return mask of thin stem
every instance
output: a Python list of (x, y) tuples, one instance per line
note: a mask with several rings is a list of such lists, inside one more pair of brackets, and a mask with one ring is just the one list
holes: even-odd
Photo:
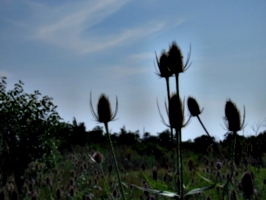
[(213, 140), (205, 127), (198, 114), (197, 118), (204, 130), (211, 140), (211, 141), (213, 144), (215, 149), (223, 160), (224, 160), (224, 158), (217, 145)]
[(231, 172), (230, 176), (228, 180), (224, 186), (223, 195), (222, 194), (222, 199), (224, 199), (225, 188), (226, 190), (227, 188), (227, 187), (230, 182), (232, 183), (232, 178), (234, 175), (234, 167), (235, 155), (236, 139), (237, 132), (235, 130), (233, 133), (233, 142), (231, 148)]
[(176, 128), (177, 145), (177, 157), (178, 173), (178, 192), (180, 196), (180, 200), (183, 200), (183, 173), (182, 156), (182, 134), (181, 127), (178, 131)]
[[(173, 168), (175, 172), (175, 175), (177, 170), (176, 168), (176, 164), (175, 159), (176, 159), (174, 147), (174, 138), (173, 129), (171, 126), (170, 129), (171, 138), (172, 156)], [(168, 106), (170, 103), (170, 92), (169, 77), (166, 77), (167, 92), (168, 102)], [(174, 176), (174, 187), (176, 187), (176, 176)], [(169, 125), (170, 123), (170, 118), (169, 120)]]
[[(180, 129), (176, 129), (177, 145), (177, 159), (178, 177), (178, 192), (180, 196), (180, 200), (183, 200), (183, 175), (182, 158), (182, 146), (181, 148), (182, 142), (182, 134), (181, 129), (182, 127), (178, 128)], [(177, 73), (175, 74), (176, 80), (176, 88), (177, 100), (178, 100), (177, 104), (178, 106), (180, 102), (179, 85), (179, 73)]]
[(110, 146), (112, 155), (113, 157), (113, 159), (115, 163), (115, 167), (116, 171), (119, 184), (120, 190), (121, 191), (122, 199), (125, 200), (125, 197), (122, 185), (122, 183), (119, 171), (118, 165), (115, 154), (113, 146), (109, 132), (108, 127), (108, 123), (104, 123), (105, 127), (107, 133)]
[(111, 191), (110, 190), (106, 180), (106, 178), (103, 170), (102, 167), (101, 163), (99, 163), (100, 169), (101, 172), (104, 180), (105, 187), (107, 188), (108, 192), (106, 193), (111, 194), (112, 199), (114, 199)]

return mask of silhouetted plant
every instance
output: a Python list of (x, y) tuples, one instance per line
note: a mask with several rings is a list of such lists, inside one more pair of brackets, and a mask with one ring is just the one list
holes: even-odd
[(116, 108), (114, 113), (112, 112), (109, 100), (108, 99), (104, 94), (102, 94), (99, 99), (97, 107), (97, 115), (95, 112), (93, 108), (92, 101), (90, 97), (90, 107), (94, 118), (99, 122), (104, 123), (110, 146), (111, 151), (115, 165), (116, 172), (119, 185), (122, 196), (122, 200), (123, 198), (125, 200), (125, 196), (124, 193), (118, 165), (116, 157), (113, 146), (108, 127), (108, 123), (113, 120), (116, 116), (118, 109), (118, 101), (116, 97)]

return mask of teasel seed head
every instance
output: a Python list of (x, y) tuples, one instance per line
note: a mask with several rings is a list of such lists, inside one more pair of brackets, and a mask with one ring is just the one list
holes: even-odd
[(252, 176), (250, 172), (245, 172), (242, 177), (242, 182), (241, 180), (242, 186), (242, 188), (244, 195), (249, 197), (249, 196), (254, 194), (254, 186)]
[(93, 117), (99, 122), (102, 123), (107, 123), (111, 121), (113, 121), (116, 116), (118, 109), (118, 101), (116, 97), (116, 108), (114, 113), (112, 112), (110, 104), (108, 97), (105, 96), (105, 94), (101, 94), (98, 101), (97, 110), (97, 115), (95, 112), (93, 108), (91, 97), (91, 94), (90, 97), (90, 106)]
[(56, 191), (56, 199), (61, 199), (62, 195), (60, 188), (59, 187)]
[(230, 194), (230, 200), (237, 200), (238, 198), (237, 199), (237, 194), (235, 190), (232, 190)]
[(159, 72), (155, 73), (160, 77), (165, 78), (168, 78), (172, 76), (173, 74), (168, 66), (168, 56), (166, 52), (164, 51), (163, 51), (159, 59), (158, 58), (156, 54), (156, 57), (157, 65), (159, 69)]
[(144, 172), (145, 170), (145, 165), (146, 164), (142, 163), (141, 167)]
[(180, 99), (178, 98), (177, 94), (173, 94), (170, 99), (169, 105), (169, 109), (168, 113), (169, 117), (170, 125), (172, 128), (179, 129), (183, 127), (184, 127), (184, 113), (182, 103)]
[(76, 196), (75, 195), (75, 189), (72, 185), (69, 190), (69, 195), (72, 197)]
[(244, 115), (242, 123), (241, 124), (240, 113), (238, 109), (234, 103), (229, 99), (230, 100), (227, 100), (225, 107), (225, 118), (224, 118), (226, 122), (226, 126), (228, 130), (234, 132), (238, 131), (242, 129), (244, 125), (245, 113), (245, 108), (244, 111)]
[(112, 171), (112, 164), (110, 164), (108, 168), (109, 173), (113, 172)]
[(187, 103), (188, 107), (189, 110), (191, 115), (193, 116), (197, 116), (201, 114), (202, 111), (201, 111), (197, 102), (195, 98), (191, 97), (188, 97)]
[(171, 72), (175, 74), (177, 74), (181, 73), (185, 71), (190, 67), (191, 63), (189, 63), (190, 56), (190, 52), (192, 51), (189, 51), (187, 60), (184, 66), (183, 62), (183, 58), (182, 53), (180, 49), (174, 41), (169, 49), (168, 54), (168, 67), (169, 67)]
[(193, 169), (193, 161), (190, 159), (189, 158), (188, 165), (189, 171), (192, 171)]
[(96, 162), (100, 164), (101, 163), (102, 163), (104, 158), (102, 154), (99, 152), (95, 152), (92, 157), (93, 157), (93, 158)]

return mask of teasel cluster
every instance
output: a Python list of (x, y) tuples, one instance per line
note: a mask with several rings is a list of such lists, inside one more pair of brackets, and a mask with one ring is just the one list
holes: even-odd
[[(162, 116), (160, 110), (158, 105), (158, 107), (163, 123), (169, 127), (171, 135), (172, 147), (173, 168), (175, 169), (175, 175), (173, 183), (175, 187), (177, 184), (177, 192), (183, 200), (183, 181), (182, 146), (182, 128), (185, 127), (188, 121), (185, 124), (184, 115), (184, 109), (183, 104), (180, 98), (179, 89), (179, 74), (185, 72), (191, 65), (190, 61), (191, 47), (188, 54), (187, 59), (185, 63), (183, 61), (183, 57), (182, 53), (180, 49), (174, 41), (169, 48), (168, 52), (162, 51), (160, 58), (156, 57), (157, 65), (159, 70), (157, 70), (157, 75), (162, 78), (166, 80), (167, 91), (168, 107), (166, 106), (168, 117), (168, 123), (165, 122)], [(176, 91), (171, 96), (170, 91), (169, 77), (175, 76), (176, 87)], [(174, 135), (173, 130), (175, 130), (176, 136), (176, 145), (174, 143)], [(176, 146), (176, 154), (175, 154), (174, 150), (174, 146)]]
[(105, 94), (101, 94), (98, 101), (97, 109), (97, 113), (94, 111), (92, 103), (91, 94), (90, 97), (90, 106), (91, 112), (95, 120), (99, 122), (104, 124), (108, 138), (111, 151), (115, 165), (116, 173), (121, 193), (122, 199), (125, 200), (125, 195), (123, 189), (121, 178), (117, 161), (113, 146), (113, 144), (110, 135), (108, 125), (108, 123), (114, 120), (116, 116), (118, 109), (118, 101), (116, 97), (116, 105), (115, 112), (112, 112), (111, 106), (108, 98)]

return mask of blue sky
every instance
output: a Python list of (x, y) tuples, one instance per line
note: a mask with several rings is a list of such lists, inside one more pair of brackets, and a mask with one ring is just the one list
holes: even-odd
[[(195, 97), (200, 105), (204, 110), (201, 117), (211, 135), (221, 140), (226, 131), (223, 122), (225, 101), (229, 98), (236, 103), (242, 114), (245, 105), (246, 113), (246, 127), (240, 134), (250, 135), (254, 133), (252, 127), (266, 120), (266, 76), (266, 1), (165, 1), (153, 0), (139, 1), (127, 0), (75, 1), (37, 1), (29, 0), (17, 1), (1, 0), (0, 5), (0, 76), (6, 76), (9, 90), (21, 79), (25, 84), (25, 91), (31, 93), (37, 89), (43, 94), (54, 98), (53, 102), (59, 106), (57, 110), (65, 122), (71, 122), (74, 116), (78, 122), (85, 122), (87, 129), (90, 130), (97, 125), (90, 112), (89, 103), (90, 92), (92, 92), (93, 102), (96, 108), (99, 95), (103, 93), (107, 94), (113, 106), (117, 95), (119, 103), (117, 120), (109, 124), (112, 132), (117, 132), (124, 126), (129, 130), (134, 131), (139, 130), (141, 134), (144, 129), (154, 135), (166, 129), (161, 122), (156, 103), (157, 98), (164, 114), (164, 102), (166, 98), (166, 82), (155, 75), (155, 51), (159, 56), (162, 50), (167, 50), (172, 42), (176, 41), (183, 53), (185, 60), (191, 44), (192, 49), (191, 56), (192, 65), (186, 72), (180, 75), (180, 95), (184, 98), (191, 96)], [(197, 120), (193, 118), (189, 125), (183, 129), (183, 140), (192, 139), (204, 133)], [(174, 93), (174, 77), (171, 82)], [(184, 116), (189, 117), (187, 108)], [(266, 129), (265, 125), (261, 130)]]

